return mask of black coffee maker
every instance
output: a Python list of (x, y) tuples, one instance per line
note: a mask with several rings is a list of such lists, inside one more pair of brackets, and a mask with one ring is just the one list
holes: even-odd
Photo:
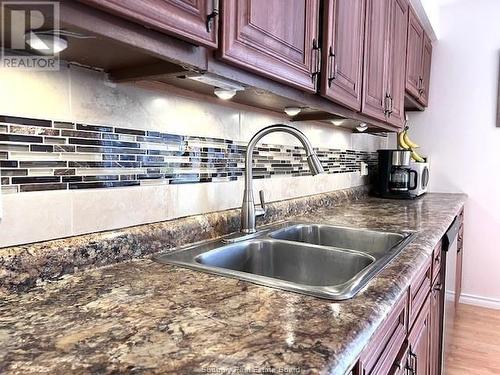
[(417, 180), (416, 172), (410, 169), (410, 162), (411, 152), (406, 150), (378, 150), (378, 174), (375, 186), (375, 194), (380, 197), (402, 199), (412, 199), (415, 197), (409, 192), (417, 187), (415, 185)]

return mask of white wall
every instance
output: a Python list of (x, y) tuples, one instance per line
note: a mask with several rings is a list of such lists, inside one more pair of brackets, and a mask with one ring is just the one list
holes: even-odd
[[(247, 142), (255, 132), (268, 125), (279, 122), (290, 123), (284, 118), (274, 114), (254, 111), (248, 108), (201, 102), (197, 99), (148, 90), (125, 84), (117, 85), (106, 80), (104, 74), (81, 68), (72, 67), (56, 72), (30, 72), (0, 69), (0, 114), (17, 116), (118, 126), (137, 129), (154, 130), (175, 134), (217, 137)], [(237, 207), (241, 205), (243, 182), (239, 181), (180, 185), (168, 185), (70, 191), (54, 191), (11, 194), (0, 194), (3, 204), (3, 217), (0, 223), (0, 247), (8, 246), (130, 226)], [(294, 177), (291, 185), (290, 177), (255, 180), (255, 189), (265, 189), (267, 201), (273, 201), (314, 194), (366, 184), (366, 179), (354, 171), (349, 173)], [(374, 151), (387, 144), (384, 138), (363, 134), (356, 134), (328, 125), (316, 123), (292, 123), (307, 135), (315, 147)], [(296, 139), (286, 134), (274, 134), (265, 138), (264, 143), (300, 145)]]
[(463, 0), (444, 4), (439, 10), (440, 39), (434, 46), (431, 77), (430, 106), (425, 112), (409, 116), (412, 123), (411, 133), (416, 142), (421, 144), (425, 153), (431, 156), (432, 167), (430, 189), (436, 192), (465, 192), (470, 196), (466, 208), (465, 231), (465, 258), (463, 288), (466, 301), (500, 308), (500, 128), (495, 128), (498, 74), (500, 58), (500, 0)]

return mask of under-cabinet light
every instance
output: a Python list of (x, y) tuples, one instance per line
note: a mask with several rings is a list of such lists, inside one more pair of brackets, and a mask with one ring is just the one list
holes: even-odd
[(223, 100), (228, 100), (234, 97), (237, 91), (234, 89), (228, 89), (218, 88), (214, 88), (214, 94), (219, 98)]
[(291, 117), (295, 116), (300, 113), (302, 109), (299, 107), (286, 107), (285, 106), (284, 111), (287, 115)]
[(368, 129), (368, 125), (365, 123), (360, 123), (356, 128), (356, 129), (358, 132), (362, 132)]
[(49, 33), (37, 32), (30, 31), (25, 34), (25, 38), (26, 42), (31, 48), (40, 52), (47, 55), (56, 54), (64, 50), (68, 47), (68, 41), (63, 37), (53, 34)]
[(344, 123), (344, 119), (333, 119), (335, 120), (330, 120), (331, 123), (335, 126), (339, 126), (343, 124)]

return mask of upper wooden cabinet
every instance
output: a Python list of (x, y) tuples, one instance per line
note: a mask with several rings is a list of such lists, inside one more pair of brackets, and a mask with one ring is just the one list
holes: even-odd
[(390, 10), (390, 0), (367, 0), (366, 6), (365, 39), (364, 62), (364, 79), (362, 97), (362, 113), (382, 121), (386, 120), (387, 103), (388, 61), (388, 48), (389, 32)]
[(406, 92), (419, 102), (422, 106), (427, 106), (428, 102), (430, 78), (430, 73), (432, 50), (432, 45), (430, 40), (414, 12), (411, 8), (409, 12), (408, 23), (407, 52), (406, 57), (406, 76), (405, 83)]
[(219, 0), (143, 0), (139, 1), (135, 0), (80, 0), (81, 2), (101, 9), (157, 30), (180, 38), (194, 44), (213, 48), (217, 47), (217, 20), (215, 19), (218, 12), (218, 4)]
[(365, 14), (365, 0), (326, 0), (324, 5), (323, 24), (323, 45), (322, 54), (323, 65), (321, 79), (321, 95), (356, 111), (361, 111), (361, 97), (363, 66), (363, 49)]
[(422, 55), (424, 36), (424, 30), (413, 10), (410, 10), (409, 14), (408, 29), (408, 39), (406, 61), (406, 91), (415, 97), (419, 97), (419, 89), (421, 84), (422, 64)]
[(288, 84), (310, 92), (316, 92), (321, 59), (320, 51), (318, 43), (319, 0), (232, 0), (222, 2), (222, 27), (220, 55), (220, 59), (237, 66)]
[(407, 34), (407, 24), (408, 4), (406, 0), (390, 0), (390, 6), (391, 16), (389, 38), (389, 61), (388, 65), (389, 73), (388, 75), (387, 90), (389, 96), (388, 109), (386, 113), (387, 121), (391, 124), (399, 128), (403, 127), (405, 120), (404, 106), (405, 86), (405, 66), (407, 43), (406, 32)]
[(367, 0), (364, 63), (364, 77), (362, 107), (362, 113), (380, 120), (386, 121), (398, 128), (402, 126), (404, 117), (404, 82), (407, 20), (408, 4), (405, 0)]
[(420, 92), (420, 101), (424, 106), (428, 105), (429, 96), (430, 80), (431, 64), (432, 54), (432, 44), (430, 38), (424, 33), (423, 55), (422, 59), (423, 63), (423, 69), (422, 86)]

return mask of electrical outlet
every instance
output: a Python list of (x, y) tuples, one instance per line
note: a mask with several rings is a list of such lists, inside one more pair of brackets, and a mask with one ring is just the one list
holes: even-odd
[(364, 162), (360, 162), (360, 175), (363, 176), (367, 176), (368, 174), (368, 164)]

